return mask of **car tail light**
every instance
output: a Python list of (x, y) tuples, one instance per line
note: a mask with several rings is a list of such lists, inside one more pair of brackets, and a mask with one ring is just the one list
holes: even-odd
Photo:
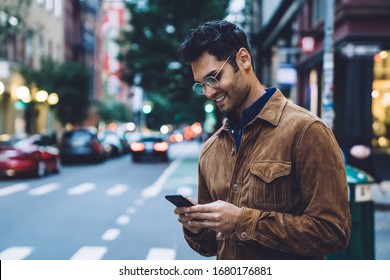
[(134, 152), (140, 152), (144, 150), (144, 144), (143, 144), (139, 142), (134, 142), (132, 143), (131, 144), (131, 150)]
[(168, 149), (168, 143), (166, 142), (158, 142), (154, 144), (154, 150), (158, 152), (166, 152)]

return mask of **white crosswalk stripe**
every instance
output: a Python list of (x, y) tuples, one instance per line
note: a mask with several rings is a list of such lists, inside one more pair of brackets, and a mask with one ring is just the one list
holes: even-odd
[(60, 187), (59, 183), (50, 183), (33, 189), (28, 192), (30, 196), (39, 196), (47, 194), (56, 190), (60, 188)]
[(79, 185), (68, 190), (67, 193), (70, 195), (81, 195), (85, 193), (89, 192), (95, 189), (96, 187), (95, 183), (83, 183)]
[[(75, 252), (75, 254), (69, 260), (98, 260), (102, 259), (104, 255), (108, 252), (108, 248), (104, 246), (84, 246)], [(36, 248), (32, 247), (22, 246), (16, 246), (14, 247), (10, 247), (0, 252), (0, 260), (22, 260), (28, 257)], [(146, 260), (174, 260), (176, 256), (176, 250), (171, 248), (155, 248), (157, 247), (149, 249)], [(109, 229), (103, 234), (102, 239), (108, 241), (115, 240), (120, 233), (120, 229)]]
[(31, 254), (34, 249), (33, 247), (10, 247), (1, 252), (0, 253), (0, 260), (21, 260), (25, 258), (29, 255)]
[[(44, 185), (38, 186), (30, 190), (28, 190), (30, 187), (28, 183), (20, 183), (0, 188), (0, 197), (4, 197), (18, 192), (27, 191), (29, 196), (42, 196), (48, 194), (57, 190), (61, 189), (60, 183), (56, 182), (52, 182), (54, 183), (49, 183)], [(96, 183), (86, 182), (75, 186), (67, 190), (67, 194), (72, 196), (81, 195), (87, 193), (96, 189)], [(122, 195), (128, 191), (129, 189), (128, 185), (124, 184), (116, 184), (106, 190), (105, 194), (109, 196), (118, 196)], [(143, 202), (138, 202), (141, 204)]]
[(18, 184), (17, 184), (6, 187), (0, 189), (0, 197), (3, 196), (5, 196), (13, 194), (17, 192), (23, 191), (28, 189), (29, 187), (27, 183), (20, 183)]
[(106, 194), (109, 196), (118, 196), (123, 194), (124, 193), (128, 190), (128, 186), (124, 184), (117, 184), (112, 187), (108, 189), (107, 188)]
[(146, 260), (174, 260), (176, 256), (176, 250), (168, 248), (151, 248), (148, 253)]
[(129, 223), (131, 219), (132, 218), (128, 215), (122, 215), (118, 217), (116, 221), (117, 224), (121, 225), (125, 225)]
[(120, 230), (116, 228), (111, 228), (113, 229), (109, 229), (102, 235), (101, 239), (107, 241), (112, 241), (116, 239), (119, 235), (121, 231)]
[(108, 247), (100, 246), (83, 246), (69, 259), (74, 260), (100, 260), (106, 253), (108, 249), (106, 248)]

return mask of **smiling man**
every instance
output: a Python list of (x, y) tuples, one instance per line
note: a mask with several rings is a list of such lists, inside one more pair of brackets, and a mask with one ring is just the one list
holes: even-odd
[(331, 130), (317, 117), (304, 109), (289, 102), (277, 88), (265, 88), (257, 78), (254, 72), (250, 50), (245, 33), (235, 25), (226, 21), (207, 22), (190, 32), (178, 49), (183, 61), (191, 64), (194, 80), (193, 91), (213, 101), (226, 118), (222, 127), (205, 142), (199, 159), (198, 204), (190, 207), (179, 207), (174, 210), (183, 226), (186, 240), (195, 251), (206, 256), (216, 255), (218, 259), (324, 259), (325, 255), (339, 251), (347, 246), (350, 234), (351, 219), (349, 210), (346, 177), (342, 156), (339, 147)]

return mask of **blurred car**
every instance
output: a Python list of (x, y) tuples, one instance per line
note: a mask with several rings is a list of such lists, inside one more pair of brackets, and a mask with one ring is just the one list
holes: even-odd
[(50, 173), (57, 173), (61, 170), (61, 166), (59, 149), (51, 145), (49, 137), (42, 135), (36, 134), (29, 137), (21, 139), (12, 138), (0, 140), (0, 175), (6, 176), (27, 175), (32, 175), (38, 177), (42, 177)]
[(132, 154), (132, 158), (133, 162), (137, 162), (144, 158), (157, 158), (164, 162), (166, 162), (169, 160), (168, 155), (169, 143), (161, 137), (157, 136), (153, 136), (143, 135), (137, 141), (133, 141), (130, 145), (130, 149)]
[(61, 141), (59, 146), (61, 159), (63, 163), (69, 163), (73, 161), (80, 160), (96, 162), (101, 162), (105, 160), (107, 156), (106, 152), (102, 144), (99, 140), (95, 131), (91, 129), (87, 128), (80, 128), (67, 131), (65, 131), (62, 136)]
[(124, 154), (126, 152), (125, 147), (123, 142), (116, 133), (105, 133), (102, 137), (102, 143), (104, 148), (110, 157), (117, 157)]

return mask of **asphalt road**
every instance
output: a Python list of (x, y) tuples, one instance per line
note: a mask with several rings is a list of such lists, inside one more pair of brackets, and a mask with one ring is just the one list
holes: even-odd
[(187, 171), (182, 175), (176, 170), (186, 170), (185, 162), (192, 156), (196, 154), (198, 146), (179, 145), (171, 149), (171, 161), (167, 163), (155, 161), (146, 161), (136, 164), (131, 162), (130, 155), (108, 160), (101, 164), (79, 164), (67, 166), (57, 175), (51, 175), (41, 179), (7, 179), (0, 181), (0, 259), (36, 259), (40, 260), (95, 259), (132, 259), (136, 260), (153, 259), (203, 259), (188, 247), (183, 237), (181, 228), (173, 211), (174, 206), (164, 199), (164, 194), (182, 192), (192, 195), (196, 189), (196, 169)]

